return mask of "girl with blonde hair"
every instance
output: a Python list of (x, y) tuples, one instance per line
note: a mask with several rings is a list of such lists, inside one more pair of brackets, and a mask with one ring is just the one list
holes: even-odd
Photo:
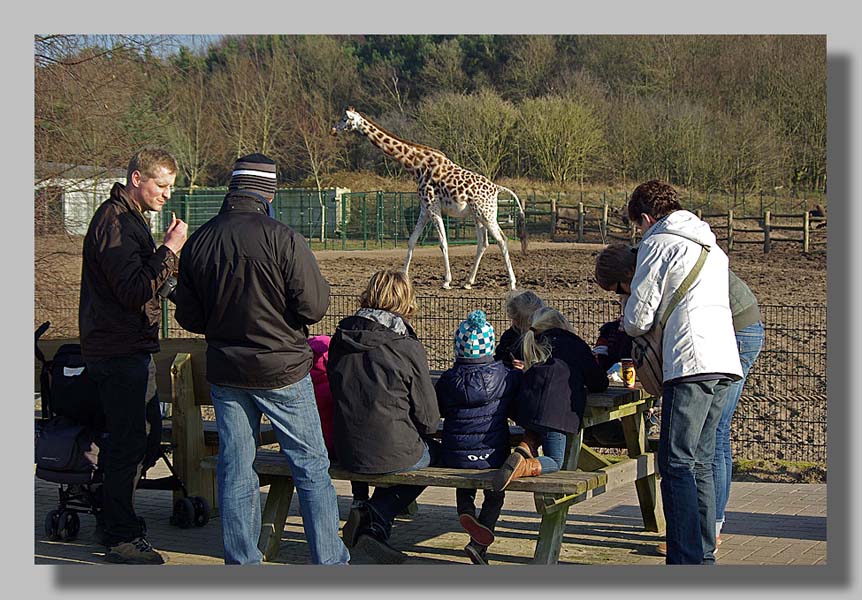
[(535, 293), (529, 290), (512, 290), (507, 293), (506, 302), (506, 312), (511, 321), (511, 325), (501, 336), (493, 359), (504, 362), (505, 366), (523, 369), (522, 339), (524, 334), (529, 329), (533, 313), (544, 306), (542, 299)]
[[(427, 355), (409, 320), (416, 312), (415, 292), (410, 280), (403, 272), (392, 269), (375, 272), (359, 298), (360, 308), (354, 315), (341, 320), (331, 341), (327, 370), (334, 406), (334, 442), (340, 466), (356, 473), (379, 474), (413, 470), (437, 464), (440, 444), (429, 438), (436, 433), (440, 416), (436, 394), (430, 375)], [(407, 557), (388, 543), (394, 518), (411, 504), (423, 490), (424, 486), (397, 485), (389, 487), (376, 487), (370, 499), (352, 507), (342, 532), (343, 541), (352, 550), (380, 563), (402, 563)]]
[[(496, 473), (493, 483), (493, 490), (504, 490), (514, 479), (558, 471), (562, 466), (565, 453), (566, 433), (578, 433), (581, 427), (586, 399), (586, 390), (593, 392), (605, 391), (609, 383), (606, 373), (598, 364), (588, 344), (577, 335), (564, 315), (551, 307), (542, 307), (533, 313), (530, 327), (523, 337), (524, 374), (515, 421), (526, 430), (523, 440)], [(540, 446), (544, 455), (537, 454)]]

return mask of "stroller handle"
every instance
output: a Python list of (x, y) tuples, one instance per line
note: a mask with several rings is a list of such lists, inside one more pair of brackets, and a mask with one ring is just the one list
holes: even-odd
[(35, 334), (35, 354), (42, 364), (46, 362), (43, 354), (38, 346), (38, 342), (40, 338), (50, 326), (50, 321), (45, 321), (36, 329)]

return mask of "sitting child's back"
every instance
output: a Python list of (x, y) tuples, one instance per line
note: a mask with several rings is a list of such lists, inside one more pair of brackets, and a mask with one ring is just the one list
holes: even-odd
[(442, 442), (444, 464), (449, 467), (483, 469), (500, 467), (510, 453), (508, 419), (512, 413), (521, 375), (520, 371), (508, 368), (500, 361), (494, 361), (493, 329), (488, 340), (483, 340), (481, 332), (489, 330), (483, 311), (474, 311), (462, 325), (461, 338), (456, 333), (456, 358), (454, 366), (443, 373), (435, 386), (441, 415), (444, 419)]

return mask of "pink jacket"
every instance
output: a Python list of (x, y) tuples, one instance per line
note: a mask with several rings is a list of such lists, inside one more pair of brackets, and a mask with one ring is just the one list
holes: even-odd
[(331, 337), (326, 335), (319, 335), (308, 338), (308, 342), (314, 354), (311, 374), (324, 439), (330, 458), (335, 456), (333, 438), (333, 401), (328, 379), (326, 368), (328, 360), (328, 353)]

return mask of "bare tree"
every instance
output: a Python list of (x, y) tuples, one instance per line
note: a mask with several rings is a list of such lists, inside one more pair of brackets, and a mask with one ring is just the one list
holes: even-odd
[(560, 97), (545, 97), (536, 99), (527, 99), (520, 106), (520, 126), (521, 150), (535, 167), (538, 175), (548, 178), (560, 185), (576, 179), (583, 187), (586, 176), (605, 142), (601, 124), (588, 107), (574, 100)]
[(525, 36), (517, 36), (515, 45), (512, 51), (512, 58), (507, 62), (505, 79), (508, 97), (516, 99), (545, 95), (549, 92), (549, 83), (553, 80), (552, 76), (559, 61), (555, 38), (551, 35), (529, 35)]
[(190, 68), (175, 72), (167, 82), (165, 105), (168, 109), (170, 124), (167, 135), (170, 146), (178, 160), (181, 169), (186, 176), (188, 188), (192, 189), (197, 185), (212, 160), (216, 136), (216, 125), (207, 78), (202, 66), (195, 65)]
[(433, 138), (440, 149), (449, 154), (452, 160), (493, 180), (500, 173), (503, 164), (513, 150), (512, 133), (519, 114), (513, 104), (504, 100), (494, 91), (486, 88), (475, 94), (468, 95), (448, 93), (440, 94), (422, 102), (418, 109), (418, 119), (423, 128)]

